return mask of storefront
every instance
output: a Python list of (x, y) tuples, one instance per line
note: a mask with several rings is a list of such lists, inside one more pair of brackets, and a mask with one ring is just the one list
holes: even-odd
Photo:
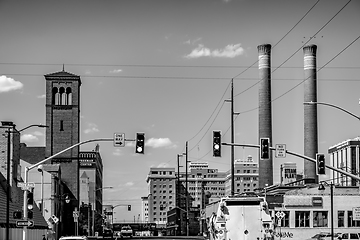
[[(276, 222), (275, 239), (283, 239), (304, 240), (310, 238), (316, 234), (321, 233), (331, 233), (333, 223), (333, 233), (360, 233), (360, 213), (357, 212), (360, 206), (360, 200), (359, 187), (338, 187), (330, 185), (320, 189), (317, 184), (310, 187), (287, 191), (284, 196), (283, 207), (274, 207), (273, 216)], [(330, 218), (333, 212), (334, 219)], [(331, 186), (334, 190), (331, 191)]]

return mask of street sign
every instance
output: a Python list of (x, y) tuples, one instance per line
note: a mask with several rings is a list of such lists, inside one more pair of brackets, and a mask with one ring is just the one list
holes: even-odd
[(286, 144), (276, 144), (275, 147), (275, 157), (278, 158), (285, 158), (286, 156)]
[(79, 216), (79, 212), (77, 211), (73, 211), (73, 216), (74, 218), (78, 218)]
[(282, 211), (280, 211), (275, 214), (278, 219), (283, 219), (281, 218), (285, 217), (286, 214)]
[(353, 207), (352, 212), (352, 220), (355, 221), (359, 221), (360, 219), (360, 207)]
[(59, 219), (54, 215), (51, 216), (51, 217), (55, 225), (57, 222), (59, 222)]
[(125, 133), (114, 133), (114, 140), (113, 138), (114, 147), (124, 147), (125, 145)]
[(32, 190), (32, 188), (35, 188), (35, 183), (33, 182), (26, 183), (22, 182), (18, 182), (17, 185), (17, 187), (19, 187), (23, 190)]
[(18, 220), (20, 221), (16, 221), (16, 226), (19, 227), (26, 227), (24, 226), (29, 227), (33, 227), (34, 225), (34, 221), (30, 220), (29, 221), (25, 220)]

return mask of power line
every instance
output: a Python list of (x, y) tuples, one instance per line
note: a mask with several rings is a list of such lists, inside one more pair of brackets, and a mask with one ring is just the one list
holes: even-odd
[[(215, 68), (220, 69), (218, 68), (228, 69), (251, 68), (258, 68), (253, 64), (249, 66), (235, 65), (220, 66), (222, 65), (175, 65), (153, 64), (101, 64), (97, 63), (93, 64), (81, 63), (68, 63), (64, 66), (71, 66), (94, 67), (121, 67), (144, 68)], [(52, 63), (27, 63), (21, 62), (17, 63), (13, 62), (1, 62), (0, 65), (26, 66), (61, 66), (64, 64)], [(338, 66), (327, 67), (327, 68), (336, 69), (340, 68), (343, 69), (359, 69), (360, 67)], [(297, 66), (282, 66), (281, 68), (291, 69), (302, 68)]]
[[(281, 64), (270, 73), (273, 73), (278, 69), (281, 67), (289, 60), (299, 51), (309, 42), (310, 42), (313, 37), (314, 37), (321, 31), (337, 16), (352, 0), (349, 0), (336, 14), (332, 17), (311, 37), (298, 49), (292, 54)], [(261, 80), (259, 81), (243, 91), (238, 94), (235, 95), (235, 97), (247, 91), (255, 86), (261, 82), (263, 80)], [(317, 1), (314, 6), (319, 2)], [(310, 11), (312, 9), (311, 7)], [(309, 12), (305, 13), (308, 14), (308, 13)], [(297, 22), (296, 26), (298, 24)]]
[[(318, 0), (303, 16), (287, 33), (272, 47), (272, 49), (274, 48), (296, 27), (308, 14), (318, 3), (321, 0)], [(252, 65), (249, 65), (251, 66), (245, 69), (245, 70), (238, 74), (234, 77), (232, 78), (236, 78), (245, 72), (249, 69), (253, 67), (254, 65), (258, 63), (259, 60), (255, 61)], [(254, 86), (251, 86), (251, 87), (242, 92), (242, 93), (247, 91), (248, 90)], [(256, 85), (255, 83), (254, 87)]]
[[(330, 63), (335, 59), (347, 49), (354, 43), (358, 40), (359, 40), (360, 36), (359, 36), (355, 39), (349, 44), (344, 48), (337, 54), (321, 67), (315, 72), (318, 72), (324, 68), (324, 67)], [(279, 96), (270, 101), (273, 102), (277, 100), (293, 90), (302, 84), (312, 76), (309, 76), (309, 77), (305, 79), (298, 84), (288, 90)], [(258, 107), (239, 113), (241, 114), (253, 111), (259, 108), (260, 107)]]

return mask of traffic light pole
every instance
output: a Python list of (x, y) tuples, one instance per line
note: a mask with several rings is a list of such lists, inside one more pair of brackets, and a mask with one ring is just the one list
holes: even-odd
[[(360, 181), (360, 177), (352, 174), (340, 169), (338, 169), (329, 165), (324, 165), (328, 168), (334, 171), (336, 171), (354, 179)], [(315, 164), (317, 161), (317, 160), (297, 153), (286, 150), (286, 153), (303, 159), (314, 162)], [(245, 147), (260, 148), (260, 146), (259, 145), (247, 144), (242, 144), (222, 143), (222, 145), (229, 146), (236, 146)], [(270, 150), (277, 150), (273, 147), (269, 147)]]
[[(28, 172), (32, 169), (40, 165), (57, 156), (71, 149), (81, 145), (84, 144), (92, 142), (108, 141), (112, 141), (115, 139), (111, 138), (104, 138), (100, 139), (93, 139), (84, 141), (73, 145), (49, 157), (33, 165), (26, 167), (25, 166), (24, 180), (24, 184), (27, 185), (28, 181)], [(23, 203), (24, 220), (27, 221), (28, 219), (28, 214), (27, 209), (28, 211), (27, 200), (27, 192), (29, 191), (24, 191), (23, 199), (24, 205)], [(23, 240), (26, 240), (27, 230), (27, 226), (24, 226), (23, 229)]]

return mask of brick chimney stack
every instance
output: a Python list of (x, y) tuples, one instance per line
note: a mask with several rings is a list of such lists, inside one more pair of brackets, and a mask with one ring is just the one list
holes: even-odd
[[(259, 77), (261, 81), (259, 88), (259, 145), (260, 143), (260, 138), (270, 138), (270, 146), (272, 146), (272, 122), (271, 99), (271, 45), (269, 44), (258, 45), (259, 63)], [(259, 187), (263, 188), (267, 185), (273, 185), (273, 165), (272, 154), (270, 154), (269, 160), (260, 160), (260, 154), (259, 157)]]

